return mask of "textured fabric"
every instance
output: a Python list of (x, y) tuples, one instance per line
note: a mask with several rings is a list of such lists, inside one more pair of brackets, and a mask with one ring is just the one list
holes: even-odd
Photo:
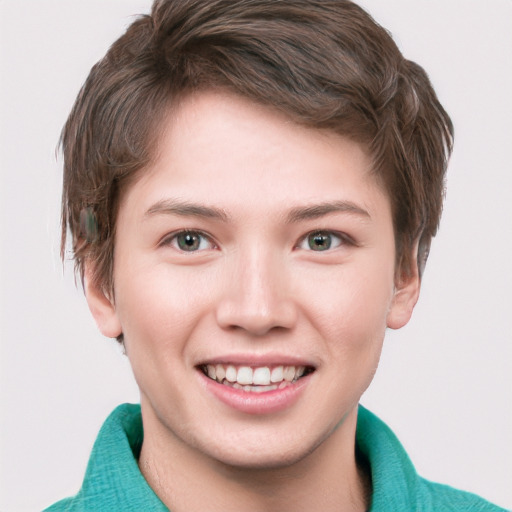
[(392, 431), (379, 419), (360, 405), (359, 410), (356, 439), (359, 450), (367, 457), (371, 468), (373, 492), (370, 512), (388, 512), (392, 511), (409, 512), (506, 512), (505, 509), (496, 506), (473, 494), (458, 490), (448, 486), (434, 483), (421, 478), (417, 473), (404, 449)]
[(140, 453), (143, 437), (142, 419), (139, 405), (123, 404), (115, 409), (103, 424), (93, 448), (81, 489), (76, 496), (59, 501), (46, 511), (53, 512), (153, 512), (168, 511), (167, 507), (162, 503), (149, 486), (139, 470), (137, 461)]
[[(140, 405), (125, 404), (118, 407), (108, 418), (101, 429), (93, 449), (82, 487), (76, 496), (62, 500), (46, 510), (46, 512), (87, 512), (136, 511), (158, 512), (168, 510), (150, 488), (140, 472), (137, 463), (142, 443), (143, 434)], [(418, 476), (404, 449), (390, 429), (372, 413), (360, 406), (357, 427), (357, 443), (359, 452), (367, 458), (371, 469), (373, 492), (370, 512), (506, 512), (500, 508), (487, 502), (478, 496), (428, 481)]]

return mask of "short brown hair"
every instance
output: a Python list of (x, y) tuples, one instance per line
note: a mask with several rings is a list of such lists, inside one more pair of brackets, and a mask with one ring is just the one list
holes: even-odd
[(155, 0), (150, 14), (137, 18), (94, 67), (80, 92), (62, 133), (61, 143), (64, 156), (64, 179), (62, 217), (62, 252), (64, 256), (68, 226), (72, 235), (72, 246), (76, 267), (83, 278), (84, 261), (92, 261), (96, 283), (113, 293), (112, 276), (116, 219), (121, 191), (149, 165), (155, 153), (159, 121), (168, 107), (176, 105), (184, 94), (206, 89), (221, 88), (281, 111), (298, 123), (339, 133), (364, 144), (373, 158), (375, 172), (387, 191), (391, 201), (397, 251), (397, 268), (408, 273), (412, 268), (412, 248), (419, 239), (421, 260), (438, 228), (444, 194), (444, 176), (452, 145), (453, 129), (450, 119), (438, 100), (426, 74), (420, 66), (404, 58), (389, 34), (360, 7), (348, 0)]

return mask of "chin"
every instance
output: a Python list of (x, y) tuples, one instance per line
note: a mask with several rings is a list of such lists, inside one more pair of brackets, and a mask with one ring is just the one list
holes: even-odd
[(246, 471), (251, 472), (266, 471), (277, 471), (293, 467), (306, 458), (311, 452), (282, 453), (256, 454), (252, 453), (248, 454), (238, 454), (234, 456), (230, 454), (224, 457), (220, 456), (217, 460), (228, 470)]
[[(304, 438), (298, 430), (293, 438), (284, 438), (276, 433), (267, 434), (258, 438), (248, 439), (242, 439), (240, 435), (231, 437), (226, 443), (212, 448), (211, 444), (204, 452), (224, 466), (233, 469), (252, 471), (265, 470), (279, 470), (292, 467), (306, 459), (324, 444), (324, 441), (330, 437), (331, 431), (314, 439)], [(273, 438), (275, 442), (268, 442)]]

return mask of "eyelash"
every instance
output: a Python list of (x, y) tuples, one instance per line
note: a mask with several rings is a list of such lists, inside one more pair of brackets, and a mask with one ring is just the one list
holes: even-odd
[[(338, 232), (326, 230), (317, 230), (306, 233), (300, 240), (294, 248), (315, 252), (325, 252), (333, 250), (344, 245), (355, 245), (355, 243), (348, 235)], [(199, 252), (210, 249), (216, 249), (217, 247), (210, 236), (203, 232), (198, 230), (183, 230), (171, 234), (165, 237), (160, 245), (165, 246), (171, 246), (180, 252), (186, 253)], [(319, 244), (325, 243), (325, 246), (319, 245), (314, 249), (311, 244), (316, 242)], [(179, 238), (181, 236), (185, 237), (181, 244)], [(204, 247), (205, 242), (210, 246)], [(195, 241), (198, 245), (194, 246)], [(185, 247), (191, 248), (190, 250)]]
[[(325, 252), (336, 249), (341, 246), (346, 245), (355, 245), (354, 241), (346, 234), (334, 231), (326, 230), (316, 230), (308, 233), (303, 237), (300, 240), (296, 247), (298, 248), (315, 252)], [(315, 240), (315, 237), (319, 243), (321, 238), (325, 239), (325, 238), (329, 237), (328, 245), (323, 249), (318, 246), (319, 250), (313, 249), (310, 242)], [(334, 246), (332, 240), (333, 238), (337, 239)], [(304, 244), (308, 244), (308, 247), (304, 247)]]
[[(209, 249), (214, 249), (217, 247), (210, 236), (203, 232), (198, 230), (183, 230), (171, 234), (165, 237), (162, 241), (160, 245), (165, 246), (171, 246), (180, 252), (186, 253), (187, 252), (200, 252)], [(188, 250), (180, 246), (179, 239), (180, 236), (189, 237), (189, 241), (192, 241), (191, 238), (200, 238), (198, 249)], [(201, 246), (205, 242), (211, 246), (206, 248)]]

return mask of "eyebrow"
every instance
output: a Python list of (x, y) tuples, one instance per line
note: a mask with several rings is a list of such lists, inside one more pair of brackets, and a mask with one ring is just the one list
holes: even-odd
[(317, 219), (326, 215), (334, 213), (345, 213), (354, 214), (369, 219), (371, 219), (369, 212), (351, 201), (346, 201), (341, 201), (327, 202), (315, 205), (294, 208), (287, 214), (287, 222), (290, 223), (298, 222), (304, 220), (310, 220)]
[[(229, 216), (224, 210), (214, 207), (207, 206), (174, 199), (165, 199), (157, 202), (146, 211), (144, 217), (147, 218), (160, 214), (169, 215), (176, 215), (186, 217), (200, 217), (214, 219), (226, 222), (230, 220)], [(314, 220), (333, 213), (347, 213), (371, 219), (369, 212), (352, 202), (343, 200), (343, 201), (326, 202), (309, 206), (297, 207), (291, 209), (286, 216), (286, 223), (295, 223), (304, 220)]]
[(159, 214), (177, 215), (187, 217), (201, 217), (215, 219), (227, 222), (229, 218), (225, 211), (214, 207), (210, 207), (173, 199), (165, 199), (157, 202), (146, 211), (144, 217), (147, 218)]

